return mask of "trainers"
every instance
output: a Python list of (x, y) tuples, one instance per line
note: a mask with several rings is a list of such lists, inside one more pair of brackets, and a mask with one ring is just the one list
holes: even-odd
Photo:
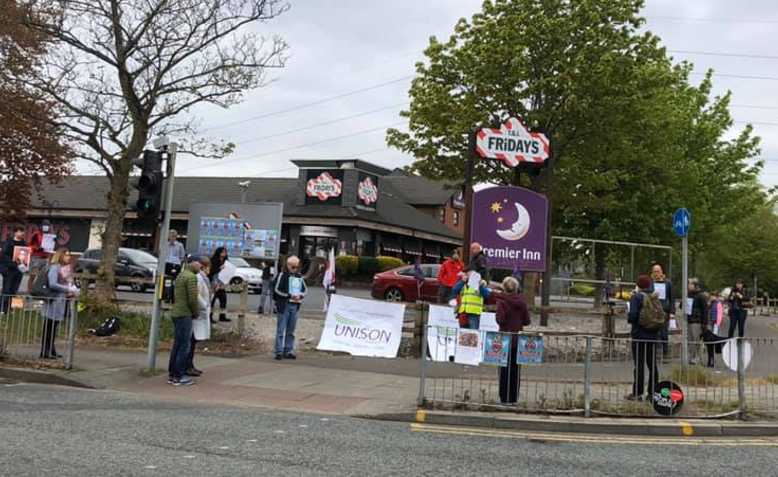
[(181, 378), (173, 380), (173, 386), (189, 386), (195, 384), (194, 380), (193, 380), (189, 377), (185, 376)]
[(274, 359), (279, 361), (283, 359), (283, 356), (280, 354), (276, 354), (274, 358)]
[(295, 354), (291, 353), (288, 353), (283, 356), (286, 359), (296, 360), (297, 358)]
[(173, 376), (168, 376), (168, 378), (167, 383), (171, 385), (174, 384), (174, 380)]

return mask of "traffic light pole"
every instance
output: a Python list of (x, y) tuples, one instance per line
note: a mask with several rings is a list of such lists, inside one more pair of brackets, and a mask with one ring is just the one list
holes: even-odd
[(155, 275), (155, 288), (148, 346), (148, 371), (153, 372), (156, 368), (157, 347), (159, 339), (160, 320), (162, 304), (163, 289), (165, 281), (165, 267), (169, 251), (167, 244), (169, 234), (172, 209), (177, 145), (174, 141), (165, 148), (167, 153), (166, 170), (166, 185), (164, 189), (164, 217), (158, 240), (158, 247), (159, 253), (157, 269)]
[(685, 368), (689, 363), (688, 334), (688, 321), (685, 316), (686, 314), (688, 295), (688, 238), (688, 234), (682, 237), (682, 291), (681, 295), (682, 299), (681, 305), (682, 311), (680, 315), (681, 319), (676, 321), (682, 332), (682, 353), (683, 367)]

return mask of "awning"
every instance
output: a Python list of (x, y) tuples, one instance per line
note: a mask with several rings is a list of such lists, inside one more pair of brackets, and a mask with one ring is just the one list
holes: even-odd
[(382, 253), (402, 253), (402, 248), (399, 241), (397, 239), (383, 235), (381, 237), (381, 245)]
[(435, 243), (424, 243), (424, 255), (428, 257), (440, 257), (440, 248), (439, 244)]
[(419, 256), (422, 256), (421, 243), (418, 239), (405, 239), (403, 242), (403, 249), (405, 254)]

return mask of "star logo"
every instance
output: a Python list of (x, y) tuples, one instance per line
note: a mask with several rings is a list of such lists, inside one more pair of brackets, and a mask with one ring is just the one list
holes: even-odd
[(490, 209), (492, 213), (498, 213), (503, 210), (501, 209), (503, 208), (501, 204), (499, 202), (495, 202), (491, 204), (491, 208)]

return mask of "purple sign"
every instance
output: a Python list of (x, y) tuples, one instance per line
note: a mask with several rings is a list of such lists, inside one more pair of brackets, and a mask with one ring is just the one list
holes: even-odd
[(471, 241), (480, 243), (488, 259), (488, 266), (492, 268), (527, 271), (546, 271), (546, 256), (548, 201), (545, 196), (524, 188), (508, 186), (486, 188), (475, 193), (473, 199)]

